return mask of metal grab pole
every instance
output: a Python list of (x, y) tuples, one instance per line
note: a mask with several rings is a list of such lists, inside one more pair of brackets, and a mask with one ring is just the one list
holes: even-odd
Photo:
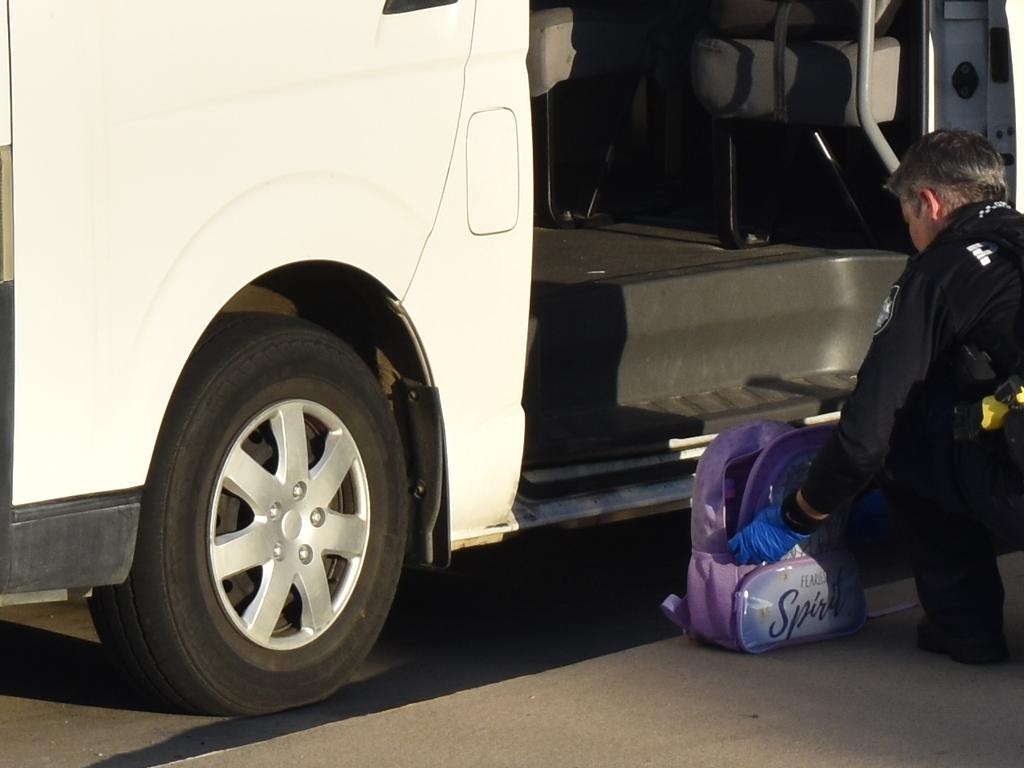
[(869, 141), (890, 173), (894, 172), (899, 165), (899, 160), (881, 131), (871, 109), (871, 72), (874, 52), (875, 32), (875, 18), (876, 0), (861, 0), (861, 19), (858, 52), (857, 83), (857, 110), (859, 122)]

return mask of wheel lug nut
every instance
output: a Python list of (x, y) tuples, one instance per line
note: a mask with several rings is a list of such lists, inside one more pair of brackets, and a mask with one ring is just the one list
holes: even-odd
[(283, 546), (279, 543), (275, 543), (272, 550), (273, 555), (274, 559), (280, 561), (283, 556)]
[(319, 527), (323, 525), (325, 521), (325, 513), (323, 509), (318, 507), (313, 510), (310, 516), (310, 522), (315, 527)]
[(275, 501), (269, 508), (269, 516), (271, 520), (277, 520), (280, 514), (281, 505)]
[(303, 499), (306, 493), (307, 487), (305, 483), (299, 480), (293, 487), (292, 491), (292, 495), (295, 500), (299, 500)]
[(298, 553), (300, 561), (304, 564), (308, 565), (311, 562), (313, 553), (311, 547), (307, 545), (302, 545), (299, 549)]

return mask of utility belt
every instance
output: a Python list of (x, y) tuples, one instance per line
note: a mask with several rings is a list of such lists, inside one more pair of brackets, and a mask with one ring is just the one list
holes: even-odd
[(1024, 473), (1024, 376), (1012, 375), (996, 388), (995, 393), (976, 402), (957, 405), (954, 410), (953, 427), (954, 439), (958, 441), (974, 440), (986, 433), (1002, 432), (1009, 455), (1014, 464)]

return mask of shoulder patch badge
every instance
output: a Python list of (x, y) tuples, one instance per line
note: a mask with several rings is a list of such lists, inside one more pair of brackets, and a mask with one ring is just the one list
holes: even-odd
[(889, 294), (882, 304), (880, 312), (877, 318), (873, 335), (876, 336), (882, 332), (888, 325), (894, 313), (896, 300), (901, 286), (895, 283), (891, 288)]
[(977, 242), (966, 246), (967, 251), (977, 259), (981, 266), (988, 266), (991, 262), (991, 256), (995, 254), (998, 250), (998, 246), (990, 242)]
[(983, 208), (978, 213), (978, 218), (982, 219), (994, 210), (1001, 209), (1008, 209), (1012, 210), (1012, 206), (1004, 201), (998, 201), (989, 204)]

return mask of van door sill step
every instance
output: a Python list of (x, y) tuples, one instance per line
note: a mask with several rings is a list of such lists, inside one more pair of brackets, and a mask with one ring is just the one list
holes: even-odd
[(623, 486), (595, 492), (548, 499), (532, 499), (521, 494), (516, 499), (513, 510), (517, 530), (522, 530), (547, 525), (572, 523), (587, 520), (604, 520), (623, 519), (687, 509), (690, 504), (693, 488), (693, 473), (671, 479)]
[(663, 452), (674, 448), (680, 440), (697, 439), (737, 424), (764, 418), (797, 423), (822, 417), (838, 410), (855, 385), (855, 374), (844, 372), (827, 372), (798, 377), (753, 380), (746, 385), (639, 402), (585, 407), (551, 412), (527, 419), (527, 470), (566, 464), (567, 456), (575, 464), (621, 459)]
[[(652, 449), (648, 454), (614, 459), (524, 469), (521, 476), (518, 496), (527, 506), (546, 501), (607, 493), (623, 487), (641, 487), (692, 475), (702, 454), (717, 434), (708, 434), (703, 436), (669, 439), (667, 447)], [(830, 423), (838, 421), (839, 412), (831, 412), (791, 422), (796, 426)]]
[[(660, 466), (698, 460), (711, 442), (717, 437), (717, 432), (698, 436), (668, 439), (666, 450), (641, 456), (527, 469), (522, 472), (522, 480), (530, 486), (541, 486), (551, 483), (615, 475)], [(840, 415), (837, 410), (828, 413), (807, 417), (796, 422), (795, 425), (806, 426), (837, 422)]]

